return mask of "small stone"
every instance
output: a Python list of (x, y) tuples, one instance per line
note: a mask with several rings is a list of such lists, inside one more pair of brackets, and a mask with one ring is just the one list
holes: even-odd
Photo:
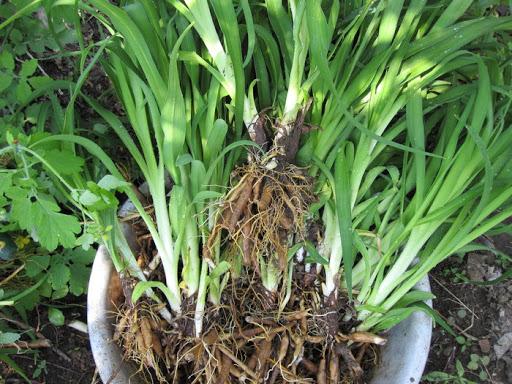
[(477, 281), (484, 281), (484, 275), (485, 271), (482, 265), (482, 256), (478, 254), (474, 253), (469, 253), (467, 261), (467, 273), (470, 280)]
[(478, 343), (482, 353), (486, 354), (490, 352), (491, 348), (490, 342), (489, 339), (480, 339)]
[(498, 359), (501, 359), (511, 348), (512, 350), (512, 332), (511, 332), (504, 334), (497, 342), (494, 346), (494, 350)]
[(501, 269), (495, 266), (490, 266), (489, 268), (488, 266), (485, 275), (485, 279), (488, 281), (494, 280), (499, 278), (500, 276), (501, 278), (502, 273)]
[(457, 316), (462, 319), (463, 318), (465, 318), (467, 314), (466, 310), (462, 309), (461, 309), (457, 311)]

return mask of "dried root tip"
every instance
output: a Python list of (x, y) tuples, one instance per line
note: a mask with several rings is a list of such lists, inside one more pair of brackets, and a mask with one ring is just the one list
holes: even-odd
[(264, 378), (267, 372), (268, 363), (268, 359), (270, 358), (272, 351), (272, 337), (262, 341), (260, 351), (258, 355), (258, 359), (257, 370), (258, 380)]
[(284, 361), (285, 357), (286, 357), (289, 345), (289, 339), (287, 335), (284, 335), (281, 341), (280, 347), (278, 355), (278, 361), (280, 362)]
[(250, 356), (247, 362), (247, 367), (252, 370), (254, 370), (256, 367), (258, 363), (258, 355), (260, 352), (260, 347), (259, 343), (254, 343), (255, 349), (254, 353)]
[(338, 384), (340, 375), (339, 356), (335, 353), (331, 353), (331, 357), (329, 361), (329, 384)]
[(152, 348), (153, 340), (153, 334), (149, 320), (147, 317), (145, 317), (141, 319), (140, 325), (141, 329), (141, 333), (143, 337), (144, 347), (146, 349)]
[(252, 185), (253, 177), (249, 176), (245, 181), (240, 191), (238, 199), (233, 207), (229, 206), (228, 210), (232, 213), (228, 222), (227, 220), (228, 229), (233, 230), (236, 226), (239, 220), (244, 212), (252, 193)]
[(308, 343), (317, 344), (322, 344), (326, 342), (326, 337), (324, 336), (319, 336), (307, 335), (306, 334), (305, 339)]
[(266, 185), (263, 189), (263, 191), (259, 199), (256, 203), (259, 211), (262, 211), (268, 208), (272, 200), (272, 190), (270, 186)]
[(158, 356), (158, 357), (163, 358), (164, 356), (163, 348), (159, 339), (155, 333), (153, 333), (152, 336), (152, 345), (153, 349)]
[(317, 384), (327, 384), (326, 362), (325, 358), (322, 358), (318, 367), (317, 376)]
[(319, 366), (312, 362), (308, 359), (304, 358), (302, 358), (300, 362), (311, 374), (316, 375), (318, 374)]
[(354, 332), (354, 333), (347, 335), (340, 333), (335, 337), (338, 342), (346, 341), (350, 340), (351, 341), (359, 343), (373, 344), (382, 346), (386, 344), (387, 339), (377, 335), (367, 332)]
[(221, 365), (218, 379), (218, 383), (221, 384), (230, 383), (229, 376), (233, 363), (231, 359), (223, 354), (219, 362)]
[(121, 340), (121, 338), (129, 325), (128, 326), (129, 317), (127, 316), (122, 316), (115, 326), (115, 329), (113, 339), (116, 342)]
[(220, 345), (218, 347), (221, 352), (225, 355), (232, 360), (232, 362), (238, 366), (243, 372), (242, 376), (245, 376), (257, 381), (258, 377), (256, 373), (240, 360), (229, 350), (224, 347)]
[(361, 364), (363, 357), (364, 357), (369, 345), (370, 344), (362, 344), (359, 350), (358, 351), (356, 358), (356, 361), (360, 364)]
[(297, 335), (292, 333), (291, 336), (293, 341), (294, 347), (294, 349), (290, 365), (288, 366), (289, 368), (291, 364), (295, 369), (303, 357), (304, 348), (304, 341), (305, 343), (304, 337)]
[(245, 383), (246, 379), (247, 381), (247, 376), (244, 375), (243, 371), (237, 368), (233, 365), (232, 365), (229, 372), (232, 376), (239, 380), (239, 382)]

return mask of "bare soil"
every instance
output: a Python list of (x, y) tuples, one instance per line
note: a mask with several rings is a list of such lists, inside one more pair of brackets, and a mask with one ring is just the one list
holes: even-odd
[[(30, 314), (29, 325), (35, 328), (51, 341), (52, 347), (48, 348), (42, 348), (34, 352), (22, 351), (17, 355), (11, 357), (30, 379), (32, 384), (101, 384), (95, 375), (95, 365), (90, 349), (88, 336), (67, 326), (56, 327), (49, 323), (46, 308), (42, 306)], [(67, 320), (75, 319), (86, 322), (86, 300), (85, 296), (78, 299), (78, 303), (71, 306), (67, 303), (67, 308), (62, 308)], [(25, 384), (26, 382), (3, 362), (0, 362), (0, 384)]]
[[(496, 279), (507, 269), (511, 269), (511, 264), (489, 252), (472, 252), (459, 259), (454, 257), (437, 267), (431, 275), (432, 291), (438, 297), (434, 302), (435, 309), (452, 324), (456, 333), (461, 336), (457, 340), (439, 327), (434, 328), (430, 354), (425, 374), (436, 371), (444, 372), (457, 376), (457, 359), (464, 369), (464, 378), (477, 383), (486, 383), (501, 384), (512, 383), (512, 280), (509, 279), (499, 284), (488, 286), (481, 286), (460, 281), (465, 277), (471, 280), (483, 281)], [(501, 235), (488, 239), (482, 239), (486, 244), (499, 250), (508, 255), (512, 254), (512, 235)], [(486, 366), (479, 360), (478, 367), (471, 363), (471, 358), (475, 359), (475, 354), (490, 361)]]

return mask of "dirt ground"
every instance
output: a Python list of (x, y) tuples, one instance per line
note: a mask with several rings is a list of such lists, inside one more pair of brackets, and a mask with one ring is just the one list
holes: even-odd
[[(488, 286), (481, 286), (462, 282), (467, 278), (474, 281), (483, 281), (497, 279), (507, 269), (511, 268), (512, 264), (503, 256), (496, 256), (490, 252), (470, 252), (462, 258), (453, 257), (435, 269), (431, 276), (432, 291), (438, 297), (434, 302), (434, 307), (454, 328), (459, 337), (455, 339), (439, 327), (434, 328), (429, 359), (425, 373), (444, 372), (454, 376), (445, 383), (469, 383), (460, 379), (461, 377), (476, 383), (486, 383), (501, 384), (512, 383), (512, 278), (499, 284)], [(501, 235), (490, 239), (482, 239), (483, 243), (499, 250), (508, 255), (512, 255), (512, 236)], [(424, 379), (423, 383), (430, 382)]]
[[(95, 364), (90, 350), (88, 336), (67, 326), (56, 327), (49, 323), (46, 311), (42, 309), (33, 313), (32, 321), (30, 325), (37, 328), (43, 335), (51, 341), (53, 347), (41, 349), (33, 353), (21, 353), (15, 356), (11, 356), (18, 366), (22, 368), (33, 384), (100, 384), (95, 374)], [(80, 298), (80, 302), (62, 309), (68, 320), (79, 320), (85, 322), (86, 318), (85, 296)], [(6, 363), (0, 362), (0, 384), (22, 384), (27, 383), (4, 364)]]

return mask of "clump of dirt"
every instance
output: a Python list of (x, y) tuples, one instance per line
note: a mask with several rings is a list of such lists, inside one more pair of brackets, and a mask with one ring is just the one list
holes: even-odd
[[(30, 350), (20, 349), (18, 354), (9, 355), (14, 361), (30, 379), (32, 384), (54, 383), (99, 384), (99, 378), (96, 373), (94, 361), (90, 349), (88, 336), (67, 326), (56, 327), (48, 322), (46, 310), (42, 306), (28, 314), (29, 320), (29, 325), (35, 328), (37, 332), (49, 342), (49, 347)], [(86, 322), (85, 295), (72, 304), (61, 303), (69, 307), (62, 308), (67, 320), (77, 320)], [(0, 361), (0, 383), (13, 384), (23, 384), (27, 382), (21, 377), (7, 364)]]
[[(425, 374), (439, 371), (458, 376), (457, 365), (462, 366), (464, 378), (480, 383), (504, 384), (512, 382), (512, 279), (507, 279), (497, 284), (487, 286), (464, 282), (468, 280), (482, 282), (498, 279), (512, 264), (505, 256), (496, 256), (493, 252), (481, 251), (469, 253), (460, 259), (453, 257), (437, 267), (431, 275), (432, 290), (436, 297), (434, 308), (451, 323), (459, 337), (456, 339), (445, 332), (439, 327), (434, 330), (431, 350)], [(512, 235), (501, 235), (488, 239), (482, 237), (481, 242), (506, 254), (510, 254), (512, 249)]]

